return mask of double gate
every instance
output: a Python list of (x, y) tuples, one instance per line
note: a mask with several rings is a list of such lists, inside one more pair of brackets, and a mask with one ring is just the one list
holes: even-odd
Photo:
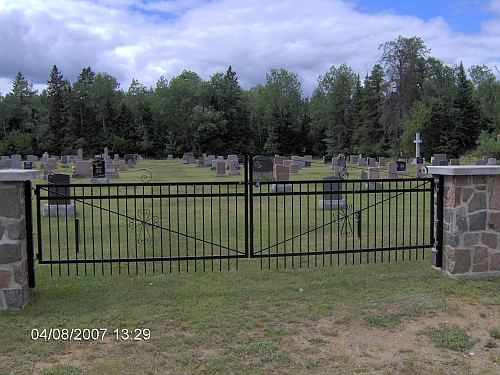
[(146, 180), (140, 183), (78, 184), (36, 185), (36, 258), (40, 264), (50, 264), (52, 274), (64, 275), (75, 274), (135, 273), (219, 270), (237, 268), (242, 259), (259, 258), (261, 268), (315, 266), (420, 259), (434, 243), (434, 183), (432, 179), (402, 178), (398, 179), (354, 180), (335, 179), (302, 181), (254, 181), (253, 163), (246, 160), (242, 171), (243, 181), (167, 183), (153, 183)]

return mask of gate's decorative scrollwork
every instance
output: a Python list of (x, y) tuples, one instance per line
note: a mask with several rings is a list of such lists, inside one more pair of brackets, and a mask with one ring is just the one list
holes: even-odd
[(129, 226), (131, 228), (135, 228), (139, 227), (138, 240), (137, 242), (142, 245), (146, 244), (150, 244), (152, 241), (152, 232), (155, 228), (159, 226), (159, 218), (156, 216), (151, 216), (151, 213), (149, 209), (141, 209), (137, 211), (137, 219), (130, 219)]
[(147, 183), (151, 182), (152, 178), (152, 174), (148, 169), (144, 168), (140, 170), (148, 173), (144, 173), (141, 177), (141, 180), (142, 182), (147, 184)]
[(341, 229), (340, 233), (342, 237), (352, 237), (354, 232), (353, 227), (354, 222), (360, 222), (360, 211), (354, 211), (353, 213), (353, 208), (351, 204), (345, 205), (339, 208), (339, 211), (334, 213), (334, 219), (340, 226), (341, 224)]

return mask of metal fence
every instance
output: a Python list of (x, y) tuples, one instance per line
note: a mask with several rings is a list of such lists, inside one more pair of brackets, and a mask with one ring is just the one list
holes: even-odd
[(309, 181), (253, 181), (251, 163), (245, 163), (244, 181), (232, 182), (175, 183), (113, 183), (101, 185), (75, 184), (37, 185), (34, 192), (37, 198), (36, 211), (37, 257), (39, 264), (51, 264), (51, 272), (58, 275), (81, 274), (172, 272), (238, 268), (239, 259), (259, 258), (262, 268), (334, 265), (420, 259), (425, 256), (425, 250), (434, 247), (434, 181), (430, 179), (414, 179), (344, 180), (339, 178)]

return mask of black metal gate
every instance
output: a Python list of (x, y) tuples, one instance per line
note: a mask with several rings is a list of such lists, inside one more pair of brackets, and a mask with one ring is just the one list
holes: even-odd
[(228, 269), (237, 266), (241, 258), (260, 258), (261, 267), (293, 267), (401, 260), (423, 258), (426, 249), (434, 246), (434, 181), (430, 179), (415, 179), (345, 180), (341, 179), (306, 181), (254, 181), (253, 164), (247, 157), (244, 164), (244, 180), (236, 182), (153, 183), (146, 180), (141, 183), (77, 184), (37, 185), (35, 189), (37, 200), (36, 211), (37, 257), (39, 264), (51, 264), (51, 273), (62, 275), (83, 274), (167, 272)]

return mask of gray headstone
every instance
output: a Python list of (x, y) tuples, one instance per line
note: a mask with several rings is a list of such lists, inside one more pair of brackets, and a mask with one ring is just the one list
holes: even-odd
[(396, 179), (398, 178), (397, 169), (397, 164), (398, 163), (390, 161), (392, 162), (387, 163), (388, 174), (388, 178), (391, 179)]
[(319, 209), (329, 209), (338, 208), (344, 206), (346, 203), (342, 196), (342, 192), (343, 180), (339, 177), (333, 176), (323, 178), (324, 181), (323, 186), (323, 199), (319, 201)]
[(442, 164), (439, 163), (442, 161), (446, 161), (446, 164), (443, 164), (445, 165), (449, 165), (448, 164), (447, 154), (434, 154), (432, 165), (434, 166), (444, 165)]
[(21, 155), (17, 154), (13, 154), (15, 155), (11, 155), (11, 169), (21, 169)]

